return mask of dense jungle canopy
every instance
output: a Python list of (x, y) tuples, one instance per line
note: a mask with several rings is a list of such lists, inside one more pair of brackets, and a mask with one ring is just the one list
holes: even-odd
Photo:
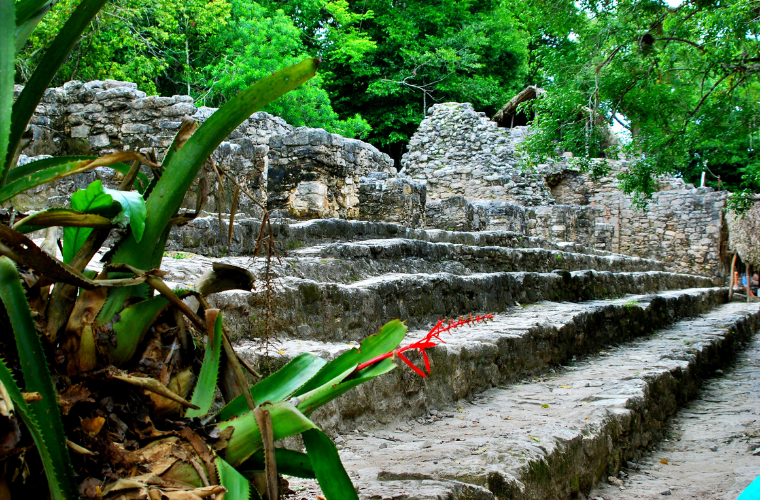
[[(318, 127), (367, 140), (398, 160), (428, 107), (437, 102), (469, 102), (490, 116), (526, 85), (537, 85), (547, 90), (544, 97), (526, 105), (537, 131), (527, 145), (529, 157), (536, 163), (559, 150), (572, 151), (584, 167), (584, 158), (623, 154), (634, 162), (623, 187), (646, 195), (654, 189), (653, 177), (662, 172), (678, 172), (690, 182), (697, 182), (704, 168), (721, 177), (722, 187), (747, 193), (760, 191), (760, 164), (755, 149), (759, 115), (760, 44), (758, 38), (760, 0), (621, 1), (563, 0), (298, 0), (185, 0), (113, 0), (93, 21), (53, 83), (110, 78), (137, 82), (142, 91), (163, 95), (190, 94), (203, 105), (218, 106), (253, 81), (308, 55), (323, 58), (318, 77), (266, 108), (294, 125)], [(43, 50), (79, 1), (60, 0), (38, 27), (17, 60), (18, 84), (34, 69)], [(614, 125), (627, 136), (616, 150), (602, 151), (605, 127)], [(717, 179), (708, 173), (708, 183), (717, 188)]]

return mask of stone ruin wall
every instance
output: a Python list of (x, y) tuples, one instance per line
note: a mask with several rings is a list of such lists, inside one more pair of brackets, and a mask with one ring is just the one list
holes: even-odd
[[(615, 183), (614, 173), (626, 164), (612, 161), (613, 174), (596, 182), (562, 163), (533, 170), (522, 170), (517, 145), (527, 137), (528, 127), (501, 128), (467, 104), (447, 103), (433, 106), (411, 141), (398, 174), (390, 158), (368, 144), (319, 129), (295, 128), (281, 119), (259, 111), (242, 123), (214, 153), (211, 159), (240, 181), (254, 197), (277, 215), (301, 219), (334, 217), (394, 222), (408, 226), (461, 230), (505, 230), (593, 247), (597, 249), (661, 260), (672, 270), (716, 276), (726, 273), (726, 229), (722, 214), (727, 194), (692, 187), (674, 178), (663, 184), (646, 211), (637, 211)], [(204, 122), (216, 109), (195, 106), (189, 96), (158, 97), (145, 95), (133, 83), (110, 81), (70, 82), (59, 88), (49, 88), (30, 124), (31, 142), (23, 152), (21, 163), (43, 155), (99, 155), (127, 149), (154, 150), (160, 158), (186, 117)], [(70, 194), (97, 178), (113, 188), (120, 176), (107, 168), (100, 168), (21, 195), (14, 200), (18, 209), (33, 210), (66, 204)], [(213, 170), (205, 167), (182, 205), (194, 209), (197, 185), (204, 176), (209, 190), (206, 212), (230, 211), (234, 189), (227, 180), (220, 182)], [(239, 217), (261, 217), (261, 213), (254, 201), (239, 196)]]
[(401, 161), (401, 175), (426, 185), (429, 201), (462, 196), (470, 203), (487, 211), (490, 221), (489, 228), (518, 231), (530, 236), (540, 236), (556, 241), (567, 241), (607, 251), (663, 261), (671, 271), (720, 277), (728, 274), (727, 230), (723, 214), (728, 194), (685, 184), (681, 179), (667, 178), (661, 181), (660, 190), (645, 210), (635, 210), (631, 196), (624, 195), (617, 184), (616, 174), (626, 167), (625, 162), (610, 161), (611, 170), (607, 177), (594, 181), (587, 174), (576, 171), (566, 162), (540, 166), (534, 171), (524, 171), (520, 165), (520, 154), (516, 147), (528, 134), (528, 127), (499, 128), (482, 113), (476, 113), (470, 103), (445, 103), (432, 106)]
[[(263, 204), (277, 215), (293, 218), (338, 217), (374, 220), (378, 217), (395, 218), (400, 222), (424, 227), (425, 188), (406, 179), (397, 179), (392, 159), (369, 144), (318, 129), (295, 128), (280, 118), (258, 111), (235, 129), (210, 158), (241, 183), (256, 200), (240, 194), (237, 211), (242, 215), (258, 218), (263, 215), (256, 202)], [(30, 161), (44, 155), (100, 155), (129, 149), (149, 152), (154, 149), (159, 160), (170, 145), (183, 120), (189, 118), (203, 122), (217, 109), (195, 106), (190, 96), (157, 97), (145, 95), (134, 83), (107, 80), (83, 83), (75, 81), (48, 90), (33, 117), (28, 132), (33, 139), (23, 152), (20, 162)], [(97, 178), (114, 188), (121, 176), (109, 168), (100, 168), (33, 190), (13, 201), (20, 210), (35, 210), (66, 204), (70, 195)], [(209, 190), (205, 211), (229, 213), (235, 189), (228, 179), (220, 180), (208, 163), (196, 179), (183, 204), (184, 208), (195, 209), (200, 178), (205, 178)], [(400, 204), (379, 210), (376, 204), (383, 199)], [(376, 173), (386, 176), (381, 180), (366, 177)], [(16, 86), (16, 97), (23, 87)]]

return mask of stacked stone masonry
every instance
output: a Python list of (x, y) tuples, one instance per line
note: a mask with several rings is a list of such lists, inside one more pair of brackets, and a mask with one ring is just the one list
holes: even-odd
[(470, 103), (446, 103), (433, 105), (409, 144), (409, 150), (401, 160), (401, 174), (426, 185), (429, 202), (463, 195), (467, 202), (484, 207), (487, 211), (491, 229), (517, 231), (558, 241), (567, 241), (619, 253), (661, 260), (669, 271), (695, 273), (716, 278), (728, 274), (727, 231), (723, 214), (728, 193), (687, 185), (682, 179), (666, 177), (660, 180), (659, 190), (644, 210), (635, 207), (632, 198), (621, 191), (616, 176), (628, 167), (625, 161), (608, 161), (610, 170), (606, 177), (594, 180), (586, 173), (578, 171), (567, 159), (551, 165), (541, 165), (533, 172), (523, 171), (518, 146), (528, 135), (528, 127), (499, 128), (482, 113), (476, 113)]
[[(282, 119), (263, 112), (256, 112), (235, 129), (213, 154), (211, 160), (238, 180), (256, 200), (241, 194), (237, 212), (256, 217), (261, 215), (259, 203), (292, 218), (337, 217), (362, 218), (359, 184), (361, 178), (375, 172), (390, 174), (388, 190), (397, 189), (392, 159), (369, 144), (318, 129), (294, 128)], [(155, 153), (160, 161), (185, 118), (204, 122), (217, 109), (195, 106), (190, 96), (148, 97), (133, 83), (108, 80), (84, 83), (73, 81), (47, 91), (32, 120), (29, 129), (32, 140), (23, 152), (25, 162), (43, 155), (100, 155), (129, 149)], [(73, 190), (83, 187), (96, 178), (113, 187), (119, 180), (111, 169), (103, 168), (88, 175), (42, 188), (15, 201), (21, 210), (37, 210), (66, 203)], [(193, 209), (200, 179), (206, 178), (208, 197), (206, 210), (210, 212), (229, 212), (235, 186), (227, 180), (221, 180), (208, 162), (184, 202), (184, 208)], [(422, 226), (424, 222), (424, 197), (416, 197), (423, 205), (412, 208), (417, 215), (401, 222)], [(405, 185), (420, 193), (420, 186), (403, 180)], [(368, 212), (367, 218), (373, 221), (377, 214)], [(16, 86), (16, 97), (23, 88)], [(410, 202), (402, 196), (398, 202)]]
[[(501, 128), (469, 104), (448, 103), (432, 106), (401, 161), (401, 173), (397, 173), (391, 158), (366, 143), (316, 129), (294, 128), (281, 119), (260, 111), (236, 128), (212, 155), (211, 161), (238, 180), (255, 199), (240, 195), (237, 210), (243, 217), (261, 217), (260, 204), (277, 215), (301, 220), (334, 217), (401, 224), (413, 228), (429, 227), (464, 231), (503, 230), (663, 261), (668, 270), (716, 277), (727, 273), (727, 232), (723, 215), (727, 194), (688, 186), (679, 179), (665, 179), (646, 210), (638, 210), (617, 185), (616, 174), (627, 167), (625, 162), (612, 162), (610, 175), (595, 181), (566, 162), (541, 166), (535, 170), (522, 169), (518, 146), (528, 135), (528, 127)], [(47, 155), (103, 154), (128, 149), (155, 150), (159, 160), (186, 117), (204, 122), (216, 109), (195, 106), (190, 96), (148, 97), (132, 83), (108, 80), (84, 83), (71, 81), (58, 88), (49, 88), (29, 127), (33, 139), (23, 152), (22, 163)], [(113, 188), (121, 177), (109, 168), (100, 168), (20, 195), (13, 201), (20, 210), (35, 210), (66, 204), (71, 193), (97, 178)], [(230, 213), (235, 189), (231, 181), (219, 177), (208, 161), (185, 200), (183, 208), (193, 209), (204, 178), (208, 197), (204, 211)]]

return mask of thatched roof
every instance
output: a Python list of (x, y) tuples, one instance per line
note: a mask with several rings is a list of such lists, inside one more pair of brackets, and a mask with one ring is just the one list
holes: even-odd
[(760, 201), (755, 203), (751, 209), (745, 213), (743, 217), (736, 218), (735, 213), (729, 210), (726, 215), (726, 219), (729, 231), (729, 248), (738, 252), (741, 259), (744, 263), (749, 263), (756, 270), (760, 270)]
[(545, 90), (535, 86), (529, 86), (515, 96), (506, 104), (493, 116), (492, 120), (500, 122), (515, 115), (516, 114), (518, 105), (536, 98), (536, 97), (545, 93)]

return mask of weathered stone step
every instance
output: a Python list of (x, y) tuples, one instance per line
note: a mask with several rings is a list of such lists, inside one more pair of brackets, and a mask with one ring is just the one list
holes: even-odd
[(437, 262), (454, 261), (463, 263), (471, 272), (511, 272), (515, 271), (538, 272), (550, 272), (556, 269), (575, 270), (594, 269), (598, 271), (628, 272), (653, 271), (664, 271), (662, 262), (621, 255), (602, 255), (541, 248), (517, 248), (498, 246), (479, 246), (405, 239), (387, 239), (345, 243), (334, 243), (326, 246), (320, 251), (321, 256), (345, 259), (354, 259), (361, 258), (379, 260), (422, 259)]
[[(457, 330), (442, 338), (446, 343), (428, 351), (432, 374), (424, 380), (404, 366), (347, 394), (314, 415), (328, 429), (353, 429), (358, 424), (386, 423), (395, 419), (418, 418), (432, 409), (439, 409), (500, 384), (547, 373), (550, 368), (565, 364), (576, 358), (652, 332), (684, 317), (695, 316), (723, 303), (728, 295), (726, 289), (706, 288), (666, 292), (654, 295), (630, 295), (621, 299), (570, 303), (544, 302), (515, 308), (507, 313), (497, 314), (491, 322)], [(235, 347), (248, 361), (265, 372), (272, 371), (302, 352), (309, 352), (329, 360), (351, 348), (351, 344), (289, 339), (277, 344), (277, 351), (265, 358), (265, 349), (255, 342), (243, 341)], [(405, 345), (425, 337), (426, 329), (407, 333)], [(416, 352), (407, 351), (410, 358), (423, 366)]]
[[(472, 403), (459, 403), (421, 423), (391, 424), (379, 429), (341, 436), (341, 457), (363, 499), (396, 498), (415, 500), (447, 498), (492, 499), (545, 499), (568, 498), (587, 492), (600, 480), (616, 473), (624, 460), (638, 459), (643, 448), (661, 438), (663, 421), (697, 393), (700, 382), (729, 360), (760, 328), (760, 305), (732, 302), (694, 319), (684, 320), (645, 339), (635, 340), (577, 363), (539, 381), (492, 389)], [(389, 420), (396, 407), (388, 407)]]
[[(446, 272), (458, 275), (467, 275), (483, 272), (550, 272), (557, 269), (570, 271), (591, 269), (618, 272), (663, 271), (661, 262), (620, 255), (603, 256), (537, 248), (519, 249), (494, 246), (483, 247), (448, 243), (434, 243), (420, 240), (388, 239), (312, 246), (292, 251), (272, 261), (270, 271), (279, 277), (297, 277), (321, 282), (352, 283), (383, 274), (402, 273), (410, 274)], [(224, 262), (248, 268), (257, 276), (264, 276), (265, 258), (252, 260), (248, 257), (208, 257), (178, 252), (170, 252), (161, 267), (168, 272), (167, 280), (186, 286), (191, 284), (215, 262)]]
[[(320, 283), (304, 279), (286, 278), (281, 281), (281, 287), (274, 299), (274, 323), (281, 338), (287, 337), (323, 341), (358, 341), (375, 332), (391, 318), (407, 320), (411, 328), (423, 327), (441, 318), (466, 314), (502, 312), (513, 306), (547, 300), (576, 302), (635, 294), (655, 293), (660, 291), (712, 286), (708, 278), (654, 271), (643, 273), (618, 273), (587, 271), (559, 271), (552, 273), (485, 273), (460, 276), (447, 273), (427, 274), (397, 274), (380, 276), (351, 284)], [(256, 327), (251, 323), (262, 316), (263, 296), (258, 292), (230, 291), (209, 296), (209, 301), (223, 311), (227, 327), (234, 338), (249, 338), (256, 335)]]
[[(361, 221), (338, 219), (315, 219), (304, 222), (294, 223), (276, 221), (271, 224), (273, 235), (280, 249), (284, 251), (324, 244), (375, 239), (401, 238), (476, 246), (497, 246), (513, 248), (538, 248), (599, 255), (616, 255), (611, 253), (582, 246), (574, 243), (554, 242), (538, 237), (529, 237), (516, 232), (501, 231), (457, 232), (434, 229), (412, 229), (394, 223)], [(186, 251), (209, 256), (246, 255), (251, 253), (260, 229), (260, 219), (248, 218), (236, 219), (231, 246), (227, 246), (228, 234), (228, 215), (222, 222), (222, 232), (219, 231), (219, 223), (217, 215), (197, 218), (185, 226), (173, 228), (167, 243), (167, 250)]]

